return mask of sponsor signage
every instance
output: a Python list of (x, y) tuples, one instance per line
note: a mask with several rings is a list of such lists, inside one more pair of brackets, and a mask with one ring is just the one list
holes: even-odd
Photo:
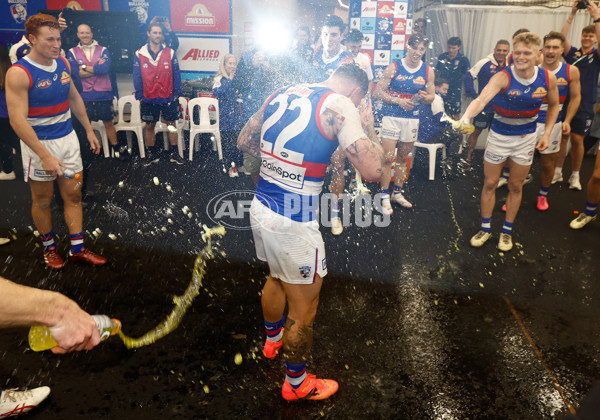
[(216, 72), (219, 68), (219, 63), (223, 56), (230, 52), (230, 38), (190, 37), (179, 37), (179, 47), (177, 51), (177, 56), (181, 71), (206, 72)]
[(13, 29), (24, 30), (24, 23), (29, 16), (36, 14), (39, 9), (46, 9), (46, 0), (0, 0), (0, 27), (4, 29)]
[(77, 10), (98, 11), (102, 10), (100, 0), (47, 0), (47, 9), (52, 10), (59, 10), (64, 8), (68, 8), (73, 10)]
[(231, 0), (171, 0), (170, 4), (173, 30), (180, 32), (212, 33), (219, 34), (231, 34)]

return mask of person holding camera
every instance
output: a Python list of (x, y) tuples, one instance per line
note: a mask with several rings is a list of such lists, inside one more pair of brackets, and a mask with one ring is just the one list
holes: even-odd
[[(564, 44), (565, 51), (564, 56), (566, 62), (577, 67), (580, 71), (581, 79), (581, 102), (578, 110), (571, 123), (571, 155), (572, 171), (569, 181), (569, 189), (582, 190), (579, 173), (584, 155), (584, 137), (589, 133), (594, 115), (594, 107), (597, 97), (597, 85), (600, 72), (600, 58), (598, 50), (594, 46), (600, 36), (600, 13), (596, 4), (587, 0), (575, 0), (571, 12), (562, 29), (561, 33), (566, 37), (570, 29), (574, 17), (578, 10), (587, 9), (594, 23), (583, 28), (581, 38), (581, 48), (577, 49), (567, 39)], [(560, 151), (556, 161), (555, 173), (552, 183), (563, 181), (562, 168), (566, 155), (569, 136), (565, 135), (562, 139)]]

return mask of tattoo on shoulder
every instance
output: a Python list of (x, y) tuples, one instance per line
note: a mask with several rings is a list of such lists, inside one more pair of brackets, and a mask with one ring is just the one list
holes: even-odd
[(321, 116), (322, 127), (326, 135), (331, 138), (335, 137), (341, 128), (344, 121), (345, 117), (337, 112), (329, 108), (325, 108), (322, 113)]

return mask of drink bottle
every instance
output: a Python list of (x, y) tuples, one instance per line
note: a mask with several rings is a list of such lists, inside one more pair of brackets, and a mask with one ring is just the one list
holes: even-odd
[(78, 179), (80, 178), (80, 174), (68, 168), (62, 168), (63, 177), (69, 179)]
[(412, 104), (417, 105), (421, 103), (421, 99), (420, 94), (419, 96), (420, 91), (416, 93), (411, 97), (410, 101)]
[[(34, 351), (41, 351), (48, 350), (58, 345), (54, 338), (52, 336), (49, 327), (43, 326), (32, 326), (29, 332), (29, 342), (30, 348)], [(120, 321), (116, 319), (112, 319), (105, 315), (93, 315), (92, 317), (96, 323), (102, 341), (106, 340), (109, 336), (115, 335), (119, 332), (121, 325)]]

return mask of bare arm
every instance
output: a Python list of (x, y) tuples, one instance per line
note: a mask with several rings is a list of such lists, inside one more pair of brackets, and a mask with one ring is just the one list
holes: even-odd
[(363, 178), (375, 181), (379, 180), (383, 172), (384, 157), (384, 153), (381, 145), (373, 142), (367, 138), (361, 138), (344, 150), (347, 158), (357, 169)]
[(581, 94), (580, 73), (578, 68), (574, 66), (570, 66), (570, 70), (569, 95), (569, 104), (565, 112), (565, 119), (563, 123), (563, 134), (570, 134), (571, 131), (570, 124), (579, 107), (581, 99)]
[(264, 112), (264, 104), (249, 120), (242, 129), (238, 137), (237, 144), (238, 149), (246, 152), (256, 157), (260, 157), (260, 136), (263, 122)]
[(64, 353), (75, 350), (90, 350), (101, 341), (95, 322), (92, 317), (84, 311), (73, 301), (60, 293), (23, 286), (12, 282), (0, 276), (0, 327), (30, 326), (37, 325), (47, 326), (51, 328), (51, 333), (59, 346), (51, 350), (55, 353)]
[(29, 109), (28, 103), (29, 79), (28, 75), (23, 69), (13, 66), (7, 71), (5, 85), (7, 105), (11, 126), (22, 141), (35, 153), (40, 157), (44, 170), (50, 173), (57, 173), (62, 176), (61, 167), (65, 166), (58, 160), (43, 146), (34, 130), (27, 120)]
[(472, 119), (482, 111), (485, 107), (499, 92), (507, 87), (509, 82), (508, 77), (503, 71), (493, 76), (477, 98), (472, 101), (468, 107), (460, 120), (460, 122), (469, 126)]
[[(596, 20), (600, 18), (600, 13), (597, 6), (594, 1), (589, 1), (586, 7), (591, 17), (594, 22), (595, 32), (597, 39), (600, 39), (600, 22), (595, 22)], [(600, 57), (600, 52), (597, 51), (597, 53)]]
[(545, 150), (549, 144), (549, 137), (552, 131), (552, 129), (558, 117), (559, 109), (559, 96), (555, 74), (548, 72), (549, 80), (549, 87), (547, 95), (548, 105), (547, 115), (546, 117), (544, 133), (538, 141), (536, 148), (539, 150)]
[(561, 30), (561, 34), (565, 37), (564, 48), (566, 53), (567, 52), (571, 50), (572, 45), (568, 39), (568, 34), (572, 23), (575, 16), (577, 12), (577, 6), (578, 0), (575, 0), (574, 2), (569, 16), (565, 22)]

